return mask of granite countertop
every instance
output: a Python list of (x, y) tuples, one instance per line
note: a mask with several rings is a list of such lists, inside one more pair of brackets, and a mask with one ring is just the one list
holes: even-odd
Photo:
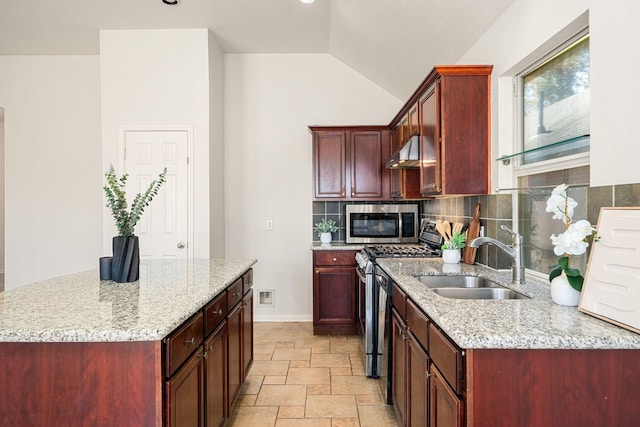
[[(496, 271), (483, 267), (464, 264), (444, 264), (441, 259), (380, 258), (376, 261), (407, 294), (434, 321), (463, 349), (487, 349), (491, 348), (518, 349), (640, 349), (640, 335), (578, 311), (578, 307), (566, 307), (552, 303), (548, 281), (528, 276), (524, 285), (511, 285), (511, 271)], [(526, 295), (531, 299), (497, 300), (475, 300), (446, 298), (436, 294), (412, 276), (421, 274), (432, 275), (452, 274), (483, 276), (497, 281), (502, 285)]]
[(100, 281), (98, 269), (42, 281), (0, 293), (0, 342), (66, 342), (154, 341), (162, 339), (211, 300), (256, 263), (256, 259), (201, 259), (197, 260), (172, 260), (142, 261), (140, 267), (140, 281), (128, 283), (118, 283), (111, 281)]

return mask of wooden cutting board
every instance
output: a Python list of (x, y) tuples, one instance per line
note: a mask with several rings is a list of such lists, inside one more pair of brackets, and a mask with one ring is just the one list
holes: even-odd
[[(480, 204), (476, 203), (474, 210), (474, 214), (472, 220), (470, 221), (467, 233), (467, 244), (472, 240), (480, 235), (480, 220), (479, 222)], [(477, 249), (465, 245), (463, 260), (464, 263), (469, 264), (474, 264), (476, 256)]]

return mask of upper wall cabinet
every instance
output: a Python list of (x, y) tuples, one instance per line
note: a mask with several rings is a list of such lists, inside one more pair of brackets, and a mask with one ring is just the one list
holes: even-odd
[(384, 169), (384, 163), (390, 154), (390, 130), (385, 126), (378, 127), (310, 127), (313, 139), (314, 199), (319, 200), (384, 200), (389, 198), (389, 171)]
[(391, 125), (401, 124), (415, 109), (416, 101), (418, 106), (418, 128), (420, 136), (420, 174), (419, 191), (422, 197), (430, 197), (442, 195), (469, 195), (490, 193), (490, 77), (493, 66), (437, 66), (430, 73), (404, 107), (392, 121)]
[(422, 138), (420, 192), (425, 196), (445, 194), (449, 195), (486, 194), (490, 193), (490, 79), (491, 67), (437, 67), (434, 71), (434, 80), (420, 99), (421, 111), (420, 117)]

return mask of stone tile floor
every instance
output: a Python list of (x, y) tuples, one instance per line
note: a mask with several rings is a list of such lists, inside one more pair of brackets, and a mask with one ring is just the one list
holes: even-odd
[(237, 427), (398, 427), (397, 421), (392, 407), (383, 404), (375, 381), (365, 376), (360, 354), (360, 339), (356, 336), (313, 336), (312, 323), (254, 323), (254, 361), (247, 378), (233, 407), (227, 425)]

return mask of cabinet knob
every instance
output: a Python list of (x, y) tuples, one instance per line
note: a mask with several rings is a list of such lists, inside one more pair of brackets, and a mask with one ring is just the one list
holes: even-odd
[(195, 345), (195, 339), (193, 336), (190, 340), (186, 340), (185, 339), (184, 344), (189, 345)]
[(182, 242), (180, 242), (177, 244), (177, 248), (179, 249), (183, 249), (185, 246), (186, 245)]
[(223, 312), (223, 311), (224, 310), (220, 309), (215, 313), (219, 316), (222, 316)]
[(333, 260), (333, 262), (337, 262), (337, 258), (334, 257)]
[(205, 351), (200, 355), (201, 358), (206, 359), (208, 358), (208, 353), (209, 352)]

